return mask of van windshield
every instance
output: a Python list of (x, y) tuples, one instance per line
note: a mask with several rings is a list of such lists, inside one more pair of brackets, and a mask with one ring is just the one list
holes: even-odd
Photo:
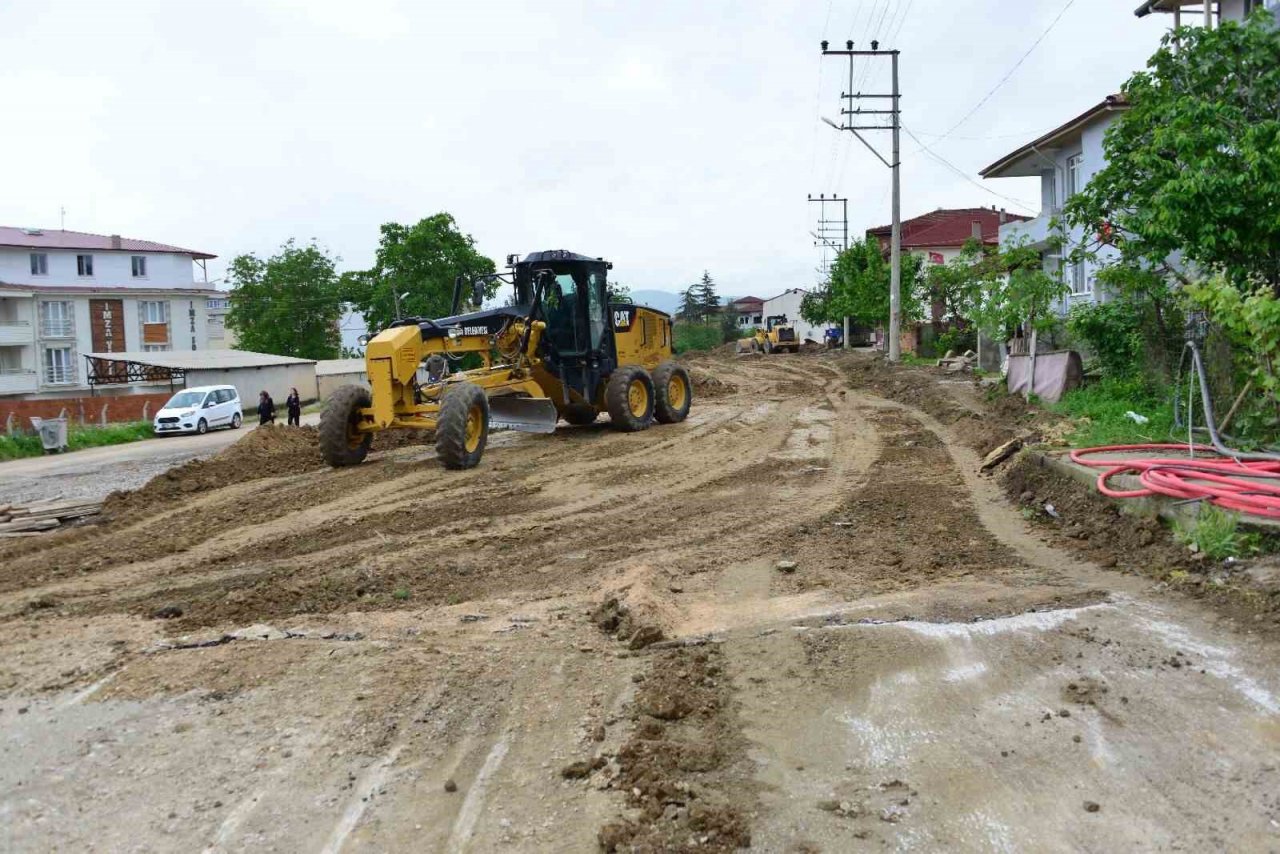
[(184, 391), (178, 393), (166, 403), (165, 407), (170, 409), (195, 407), (201, 404), (205, 396), (206, 392), (188, 391)]

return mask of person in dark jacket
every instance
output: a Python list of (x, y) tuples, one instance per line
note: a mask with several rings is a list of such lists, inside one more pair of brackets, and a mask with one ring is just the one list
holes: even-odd
[(260, 400), (258, 406), (258, 412), (261, 426), (269, 423), (274, 424), (275, 418), (275, 407), (274, 402), (267, 391), (263, 390), (260, 394)]
[(290, 393), (286, 401), (288, 426), (300, 426), (301, 405), (300, 396), (296, 388), (292, 388)]

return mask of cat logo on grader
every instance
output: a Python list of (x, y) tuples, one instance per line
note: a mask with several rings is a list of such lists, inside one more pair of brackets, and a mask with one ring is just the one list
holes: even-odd
[[(398, 320), (366, 343), (366, 367), (371, 388), (352, 385), (339, 388), (324, 407), (319, 428), (321, 453), (331, 466), (357, 465), (366, 457), (374, 433), (386, 429), (434, 429), (437, 456), (446, 468), (467, 469), (479, 463), (492, 425), (528, 432), (552, 433), (560, 417), (574, 425), (592, 424), (605, 411), (615, 428), (627, 431), (645, 430), (653, 422), (683, 422), (691, 406), (692, 386), (687, 371), (673, 360), (671, 316), (647, 307), (608, 301), (606, 277), (612, 263), (562, 250), (535, 252), (518, 261), (508, 257), (509, 273), (488, 275), (471, 280), (473, 305), (480, 305), (487, 283), (497, 280), (514, 285), (514, 305), (458, 315), (465, 278), (456, 279), (452, 316), (435, 320), (417, 317)], [(482, 362), (480, 367), (452, 374), (447, 364), (473, 352)], [(419, 367), (427, 360), (426, 382), (419, 382)]]

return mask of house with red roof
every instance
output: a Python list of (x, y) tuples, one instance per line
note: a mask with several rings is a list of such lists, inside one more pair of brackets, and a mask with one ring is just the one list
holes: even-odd
[(222, 321), (226, 311), (226, 294), (209, 286), (203, 265), (214, 254), (152, 241), (62, 230), (0, 226), (0, 395), (64, 396), (82, 393), (88, 386), (83, 356), (92, 353), (218, 349), (228, 347)]
[[(1000, 227), (1008, 222), (1027, 221), (1030, 217), (1009, 213), (1002, 209), (977, 207), (973, 208), (949, 209), (942, 208), (901, 222), (901, 250), (925, 256), (926, 263), (943, 264), (958, 255), (966, 242), (975, 237), (985, 245), (996, 246), (999, 242)], [(867, 230), (866, 235), (878, 240), (886, 257), (890, 253), (891, 225), (885, 225)]]

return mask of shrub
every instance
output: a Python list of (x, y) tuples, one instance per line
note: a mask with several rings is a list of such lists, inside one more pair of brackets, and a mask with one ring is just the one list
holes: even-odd
[(1190, 546), (1212, 560), (1221, 560), (1257, 549), (1256, 537), (1238, 532), (1239, 515), (1211, 505), (1203, 505), (1194, 520), (1189, 523), (1178, 522), (1175, 526), (1175, 533), (1180, 542)]
[(674, 350), (677, 354), (691, 351), (708, 351), (724, 342), (721, 328), (717, 325), (705, 325), (693, 323), (677, 323), (673, 329), (673, 344)]

